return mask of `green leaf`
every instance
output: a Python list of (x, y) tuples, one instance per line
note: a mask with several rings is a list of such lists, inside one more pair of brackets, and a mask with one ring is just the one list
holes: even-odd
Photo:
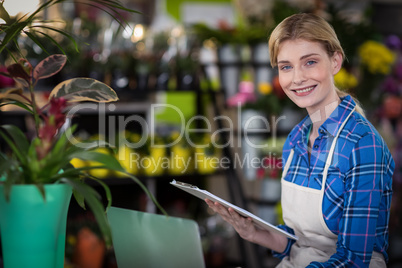
[(43, 149), (41, 141), (38, 137), (35, 137), (31, 142), (27, 155), (27, 167), (28, 165), (27, 171), (30, 174), (27, 174), (25, 180), (29, 183), (37, 183), (40, 181), (43, 183), (47, 183), (47, 181), (48, 177), (43, 177), (39, 176), (39, 173), (45, 169), (41, 168), (38, 158), (37, 149)]
[(28, 106), (21, 102), (16, 100), (11, 100), (9, 101), (8, 101), (0, 103), (0, 107), (8, 105), (15, 105), (21, 108), (26, 110), (27, 111), (32, 114), (33, 112), (32, 113), (32, 108), (29, 106)]
[(0, 53), (5, 49), (8, 43), (15, 39), (28, 24), (27, 20), (23, 22), (16, 22), (9, 26), (7, 25), (5, 25), (3, 29), (6, 34), (3, 39), (0, 45)]
[(35, 185), (38, 189), (44, 200), (46, 200), (46, 198), (45, 189), (43, 184), (35, 184)]
[(89, 177), (89, 178), (96, 181), (98, 183), (102, 186), (105, 192), (106, 197), (108, 202), (107, 204), (106, 211), (111, 207), (112, 203), (112, 195), (110, 189), (107, 184), (96, 178), (92, 176)]
[(86, 167), (81, 168), (81, 170), (86, 170), (100, 168), (105, 168), (111, 170), (122, 172), (132, 179), (135, 183), (139, 185), (142, 189), (155, 204), (160, 210), (162, 212), (167, 215), (166, 211), (161, 206), (156, 199), (143, 183), (137, 178), (125, 170), (114, 156), (101, 153), (93, 151), (88, 151), (82, 152), (76, 154), (70, 155), (74, 158), (78, 158), (82, 160), (91, 161), (95, 161), (102, 164), (98, 166)]
[(83, 152), (79, 152), (75, 154), (71, 154), (70, 157), (75, 158), (77, 158), (86, 161), (94, 161), (99, 163), (103, 165), (105, 168), (117, 171), (121, 171), (124, 172), (125, 170), (114, 156), (94, 151), (85, 151)]
[(9, 160), (7, 159), (9, 158), (5, 156), (7, 155), (4, 155), (0, 150), (0, 179), (2, 176), (4, 171), (7, 167), (9, 165), (5, 164), (5, 161)]
[[(42, 170), (39, 173), (39, 177), (48, 177), (51, 182), (56, 182), (59, 178), (54, 176), (62, 169), (67, 172), (66, 168), (69, 164), (71, 160), (70, 156), (72, 152), (78, 153), (84, 149), (79, 148), (75, 146), (71, 146), (68, 135), (64, 131), (60, 136), (56, 141), (56, 142), (50, 151), (41, 161), (41, 166)], [(69, 128), (71, 132), (75, 132), (76, 126), (72, 126), (74, 127)], [(77, 171), (71, 176), (75, 176), (79, 175), (79, 171)], [(69, 147), (71, 147), (76, 150), (73, 150)], [(72, 167), (71, 165), (71, 169), (76, 170)]]
[(142, 189), (152, 201), (159, 209), (161, 212), (167, 216), (168, 216), (168, 214), (159, 203), (154, 196), (140, 180), (131, 174), (126, 171), (123, 172), (123, 173), (139, 185)]
[(70, 144), (69, 139), (69, 134), (66, 133), (74, 133), (77, 127), (77, 125), (75, 125), (69, 128), (69, 132), (63, 131), (65, 132), (62, 132), (59, 138), (51, 151), (51, 154), (56, 155), (63, 155), (63, 153), (66, 149), (69, 144)]
[(39, 47), (45, 52), (45, 53), (50, 54), (47, 50), (46, 48), (39, 40), (36, 36), (36, 35), (28, 31), (24, 31), (24, 32), (29, 38), (30, 39)]
[[(14, 153), (20, 162), (24, 165), (27, 163), (27, 154), (29, 147), (29, 143), (26, 137), (21, 130), (17, 127), (13, 125), (2, 125), (4, 126), (0, 126), (0, 134)], [(10, 136), (12, 137), (10, 140)]]
[(76, 180), (69, 179), (64, 177), (61, 181), (71, 185), (74, 190), (81, 194), (85, 198), (85, 202), (88, 204), (96, 219), (100, 229), (103, 235), (103, 237), (107, 246), (111, 246), (111, 232), (110, 228), (103, 205), (97, 197), (97, 192), (90, 186)]
[[(120, 10), (127, 11), (133, 13), (137, 13), (141, 14), (141, 12), (131, 9), (124, 7), (120, 1), (110, 0), (96, 0), (91, 2), (100, 3), (103, 5), (107, 6), (111, 9), (116, 13)], [(104, 10), (106, 9), (101, 9)]]
[(4, 7), (4, 2), (1, 2), (0, 5), (0, 18), (2, 18), (7, 24), (11, 23), (11, 19), (9, 15), (9, 14)]
[[(30, 32), (35, 31), (34, 28), (50, 29), (42, 24), (38, 26), (32, 23), (38, 21), (42, 23), (49, 20), (40, 20), (40, 13), (53, 6), (68, 1), (66, 0), (45, 0), (29, 15), (25, 15), (17, 21), (12, 20), (2, 5), (0, 8), (0, 15), (6, 22), (6, 24), (0, 24), (1, 32), (6, 33), (0, 45), (0, 53), (5, 49), (7, 49), (7, 44), (16, 40), (26, 27), (28, 27), (26, 33), (30, 39), (47, 52), (37, 38)], [(127, 23), (120, 11), (124, 11), (132, 13), (140, 13), (140, 12), (124, 7), (119, 1), (111, 0), (91, 0), (87, 1), (78, 1), (85, 5), (92, 6), (108, 14), (121, 25), (123, 20), (127, 26)], [(50, 30), (63, 35), (72, 40), (71, 36), (65, 31), (61, 29), (57, 30), (54, 28)], [(49, 35), (44, 32), (42, 32), (52, 43), (56, 44), (54, 39)], [(60, 50), (64, 53), (61, 46), (56, 45)], [(75, 46), (77, 50), (79, 46)]]
[[(68, 164), (74, 158), (75, 158), (83, 153), (81, 152), (90, 151), (99, 147), (110, 147), (110, 146), (107, 142), (103, 141), (98, 141), (100, 142), (83, 143), (79, 145), (81, 146), (77, 146), (74, 144), (66, 149), (63, 154), (64, 160), (63, 164)], [(88, 170), (88, 168), (84, 168), (83, 170)], [(67, 136), (69, 135), (68, 133)]]
[[(9, 201), (10, 199), (11, 192), (11, 188), (14, 183), (14, 181), (15, 177), (9, 175), (11, 174), (10, 170), (11, 160), (7, 159), (9, 160), (3, 162), (2, 164), (4, 165), (8, 165), (4, 171), (4, 172), (2, 175), (6, 177), (6, 179), (4, 183), (4, 193), (6, 201)], [(3, 167), (0, 168), (3, 169)]]
[(22, 177), (23, 177), (22, 174), (18, 161), (15, 161), (15, 159), (8, 158), (7, 156), (1, 153), (0, 154), (0, 176), (1, 176), (6, 179), (2, 182), (4, 186), (4, 193), (7, 201), (9, 201), (12, 186), (16, 184), (21, 181)]
[(64, 66), (67, 60), (67, 56), (60, 54), (56, 54), (48, 57), (40, 62), (39, 63), (35, 68), (33, 72), (33, 76), (35, 80), (44, 79), (50, 77), (54, 75), (60, 71)]
[[(52, 27), (44, 25), (45, 22), (46, 24), (46, 21), (43, 21), (43, 24), (39, 26), (34, 26), (31, 28), (35, 28), (37, 27), (41, 29), (46, 29), (44, 30), (52, 31), (64, 36), (70, 40), (73, 44), (76, 51), (79, 52), (79, 48), (77, 43), (73, 36), (69, 33), (59, 29)], [(66, 54), (63, 49), (55, 39), (49, 35), (43, 32), (39, 32), (47, 38), (58, 47), (63, 54)]]
[(9, 89), (2, 90), (0, 93), (0, 99), (4, 99), (8, 97), (9, 95), (14, 94), (22, 94), (22, 89), (20, 88), (7, 88)]
[(85, 210), (86, 210), (85, 201), (85, 199), (83, 195), (74, 189), (73, 192), (74, 197), (77, 202), (78, 205)]
[(3, 102), (0, 102), (0, 107), (7, 105), (12, 105), (10, 104), (16, 105), (32, 113), (32, 109), (30, 108), (30, 104), (28, 99), (25, 98), (22, 94), (22, 89), (20, 88), (9, 88), (0, 92), (0, 101), (3, 100)]
[[(111, 16), (113, 20), (118, 22), (120, 26), (124, 26), (123, 21), (127, 26), (127, 22), (121, 14), (120, 10), (125, 11), (132, 13), (135, 13), (142, 14), (141, 12), (130, 9), (123, 6), (119, 1), (109, 0), (92, 0), (85, 3), (86, 5), (99, 9), (104, 12)], [(120, 15), (118, 16), (115, 15)]]
[(73, 78), (60, 83), (56, 86), (52, 91), (49, 98), (58, 98), (62, 97), (65, 98), (71, 102), (91, 101), (96, 102), (108, 102), (117, 101), (118, 99), (116, 92), (112, 88), (105, 84), (97, 80), (90, 78)]
[(25, 154), (26, 152), (27, 154), (29, 146), (29, 142), (26, 136), (17, 126), (13, 125), (4, 125), (0, 127), (3, 129), (13, 138), (14, 142), (20, 151)]

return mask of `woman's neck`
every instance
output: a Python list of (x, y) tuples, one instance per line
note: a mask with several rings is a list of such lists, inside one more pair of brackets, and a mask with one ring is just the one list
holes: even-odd
[(327, 103), (329, 104), (324, 105), (317, 109), (307, 108), (307, 111), (310, 117), (311, 121), (313, 125), (311, 131), (311, 133), (313, 137), (317, 137), (318, 135), (318, 130), (320, 127), (327, 119), (338, 106), (341, 102), (340, 98), (336, 95), (336, 97), (332, 98), (334, 100)]

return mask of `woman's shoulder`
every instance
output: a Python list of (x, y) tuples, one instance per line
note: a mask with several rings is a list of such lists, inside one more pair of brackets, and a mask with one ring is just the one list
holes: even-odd
[(359, 113), (355, 111), (352, 116), (351, 119), (346, 125), (344, 130), (348, 133), (347, 134), (356, 140), (358, 143), (360, 139), (370, 137), (373, 141), (373, 143), (379, 143), (383, 144), (384, 140), (375, 127), (368, 119)]
[[(357, 163), (369, 168), (365, 171), (367, 175), (370, 169), (378, 173), (383, 172), (385, 176), (384, 177), (378, 176), (375, 178), (379, 179), (383, 177), (384, 183), (391, 183), (395, 165), (395, 163), (391, 153), (385, 141), (370, 121), (359, 113), (355, 112), (351, 118), (347, 123), (341, 136), (345, 139), (345, 143), (341, 143), (343, 155), (348, 156), (344, 158), (340, 158), (339, 166), (348, 167), (350, 172), (355, 172)], [(353, 166), (349, 165), (353, 162)], [(345, 144), (350, 146), (344, 146)]]
[(387, 144), (381, 135), (370, 121), (359, 113), (355, 112), (352, 116), (350, 122), (346, 123), (344, 137), (348, 141), (354, 144), (352, 150), (355, 150), (363, 148), (373, 148), (378, 153), (382, 154), (385, 160), (386, 158), (393, 163), (393, 159)]

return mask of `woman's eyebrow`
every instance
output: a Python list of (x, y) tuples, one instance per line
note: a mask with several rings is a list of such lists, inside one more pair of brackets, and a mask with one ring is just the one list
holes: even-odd
[[(318, 55), (320, 54), (314, 53), (309, 53), (311, 54), (303, 55), (304, 56), (300, 57), (300, 60), (302, 60), (306, 58), (310, 58), (309, 57)], [(278, 64), (287, 64), (291, 62), (287, 60), (280, 60), (282, 61), (278, 61)]]
[(279, 63), (277, 64), (286, 64), (291, 63), (287, 60), (282, 60), (277, 62)]
[(312, 53), (305, 55), (301, 57), (300, 56), (300, 60), (302, 60), (309, 57), (318, 55), (320, 54), (315, 53)]

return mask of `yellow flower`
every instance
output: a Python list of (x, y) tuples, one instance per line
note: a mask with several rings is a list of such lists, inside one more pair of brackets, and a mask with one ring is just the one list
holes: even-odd
[(191, 148), (185, 145), (177, 144), (171, 147), (170, 160), (169, 174), (174, 175), (182, 175), (187, 173), (191, 173), (191, 169), (192, 167), (190, 165), (192, 153)]
[(82, 159), (74, 158), (69, 162), (74, 166), (74, 167), (78, 169), (79, 168), (85, 167), (87, 165), (86, 161), (80, 160)]
[(273, 89), (272, 84), (267, 82), (263, 82), (258, 84), (258, 91), (263, 95), (267, 95), (272, 93)]
[(150, 150), (150, 154), (149, 156), (145, 156), (142, 161), (145, 175), (152, 176), (159, 176), (163, 174), (164, 170), (164, 161), (166, 157), (166, 148), (162, 147), (151, 147)]
[(384, 45), (378, 42), (372, 40), (368, 40), (359, 47), (359, 55), (361, 59), (362, 64), (367, 67), (368, 71), (373, 74), (383, 74), (385, 75), (390, 73), (392, 65), (395, 61), (396, 55)]
[(196, 148), (194, 158), (195, 156), (195, 163), (197, 170), (199, 174), (210, 174), (214, 172), (218, 167), (219, 163), (219, 158), (217, 154), (210, 155), (206, 152), (206, 148)]
[(344, 90), (353, 88), (357, 86), (358, 82), (357, 78), (353, 74), (348, 72), (346, 69), (342, 68), (341, 68), (339, 72), (335, 75), (334, 80), (336, 86), (340, 89)]

